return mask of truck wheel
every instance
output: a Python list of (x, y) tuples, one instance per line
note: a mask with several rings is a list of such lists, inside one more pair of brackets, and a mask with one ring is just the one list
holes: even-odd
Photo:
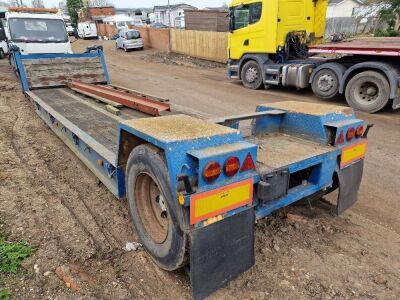
[(259, 89), (262, 87), (263, 83), (263, 79), (261, 71), (259, 66), (257, 62), (253, 61), (250, 61), (246, 62), (242, 69), (241, 74), (241, 79), (242, 83), (246, 88), (253, 89)]
[(148, 144), (136, 147), (130, 154), (127, 165), (126, 187), (130, 213), (134, 227), (144, 247), (156, 263), (162, 268), (169, 271), (178, 269), (186, 264), (187, 237), (181, 229), (180, 224), (178, 209), (184, 209), (174, 199), (173, 194), (170, 188), (169, 177), (166, 164), (160, 150)]
[(3, 49), (0, 48), (0, 59), (3, 59), (5, 56)]
[(312, 90), (315, 95), (320, 98), (325, 99), (333, 99), (338, 94), (339, 88), (339, 80), (336, 73), (330, 69), (320, 69), (316, 74), (313, 79), (312, 84)]
[(349, 105), (355, 109), (369, 113), (377, 112), (386, 106), (389, 100), (390, 92), (390, 86), (386, 78), (381, 73), (374, 71), (364, 71), (354, 76), (347, 84), (345, 92), (346, 100)]

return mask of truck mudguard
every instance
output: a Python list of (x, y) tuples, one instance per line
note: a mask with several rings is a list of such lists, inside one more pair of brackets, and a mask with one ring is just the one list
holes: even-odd
[(316, 67), (313, 71), (310, 77), (309, 82), (311, 84), (317, 72), (323, 69), (329, 69), (333, 71), (336, 74), (339, 81), (340, 83), (341, 77), (342, 79), (344, 73), (346, 72), (346, 68), (342, 65), (338, 63), (332, 62), (333, 63), (328, 63), (322, 64)]
[(340, 81), (339, 93), (343, 94), (345, 89), (345, 85), (353, 72), (360, 69), (375, 70), (383, 72), (387, 78), (390, 86), (390, 99), (395, 99), (399, 80), (399, 75), (393, 67), (389, 64), (381, 62), (376, 62), (370, 61), (372, 62), (364, 62), (356, 64), (351, 67), (345, 72)]

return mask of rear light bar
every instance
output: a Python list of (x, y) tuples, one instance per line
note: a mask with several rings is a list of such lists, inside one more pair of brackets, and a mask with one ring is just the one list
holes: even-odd
[(347, 131), (346, 135), (346, 139), (348, 142), (352, 141), (355, 136), (355, 132), (356, 132), (354, 128), (355, 127), (350, 127)]
[(240, 163), (239, 158), (235, 157), (231, 156), (233, 157), (229, 157), (225, 162), (224, 167), (224, 172), (227, 177), (231, 177), (233, 176), (239, 171), (240, 167)]
[(361, 125), (357, 127), (355, 134), (356, 138), (358, 138), (362, 137), (363, 133), (364, 133), (364, 129), (363, 125)]
[(343, 130), (342, 130), (339, 135), (338, 138), (337, 138), (335, 143), (336, 145), (344, 143), (344, 137)]
[(250, 170), (254, 170), (255, 169), (255, 165), (251, 156), (248, 152), (240, 170), (242, 172)]
[(203, 171), (203, 177), (205, 181), (209, 183), (215, 180), (220, 176), (221, 172), (221, 167), (219, 163), (215, 161), (210, 161), (205, 167)]

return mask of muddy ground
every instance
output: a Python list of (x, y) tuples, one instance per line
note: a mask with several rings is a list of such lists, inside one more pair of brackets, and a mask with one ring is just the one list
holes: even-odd
[[(37, 251), (24, 263), (20, 273), (1, 277), (0, 283), (10, 289), (15, 299), (128, 299), (136, 298), (151, 299), (190, 299), (190, 283), (184, 270), (179, 272), (165, 272), (159, 269), (142, 249), (130, 252), (123, 251), (126, 242), (139, 242), (131, 225), (126, 202), (117, 200), (104, 186), (98, 184), (96, 178), (43, 123), (23, 96), (15, 77), (9, 70), (6, 60), (1, 60), (0, 65), (0, 227), (13, 240), (26, 239)], [(388, 110), (376, 115), (358, 115), (377, 125), (371, 133), (365, 175), (357, 205), (340, 217), (333, 216), (329, 205), (319, 201), (310, 207), (289, 207), (256, 224), (256, 266), (213, 295), (212, 299), (291, 299), (295, 298), (306, 299), (397, 299), (400, 295), (400, 259), (399, 200), (400, 136), (399, 131), (400, 113)], [(111, 42), (104, 42), (108, 64), (113, 83), (170, 98), (173, 103), (189, 106), (210, 115), (222, 115), (252, 111), (257, 103), (293, 99), (312, 102), (317, 101), (309, 92), (286, 91), (282, 90), (250, 91), (226, 79), (224, 69), (214, 65), (198, 67), (196, 61), (179, 65), (153, 60), (161, 55), (152, 51), (116, 52)], [(291, 221), (284, 216), (288, 212), (305, 217), (299, 221)], [(78, 42), (73, 45), (76, 50), (83, 49), (88, 43)]]

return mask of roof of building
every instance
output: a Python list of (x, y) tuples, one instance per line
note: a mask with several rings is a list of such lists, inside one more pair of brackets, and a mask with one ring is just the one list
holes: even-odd
[(130, 22), (135, 20), (131, 17), (126, 15), (115, 15), (113, 16), (109, 16), (103, 19), (103, 22)]
[(179, 4), (167, 5), (162, 5), (154, 6), (154, 10), (162, 10), (175, 9), (183, 7), (192, 9), (196, 9), (198, 8), (191, 5), (183, 3)]
[(226, 7), (206, 7), (202, 10), (220, 11), (227, 11), (230, 9)]
[[(345, 1), (348, 1), (346, 0), (329, 0), (329, 5), (336, 5), (341, 3)], [(365, 4), (360, 0), (350, 0), (353, 1), (361, 5)]]

